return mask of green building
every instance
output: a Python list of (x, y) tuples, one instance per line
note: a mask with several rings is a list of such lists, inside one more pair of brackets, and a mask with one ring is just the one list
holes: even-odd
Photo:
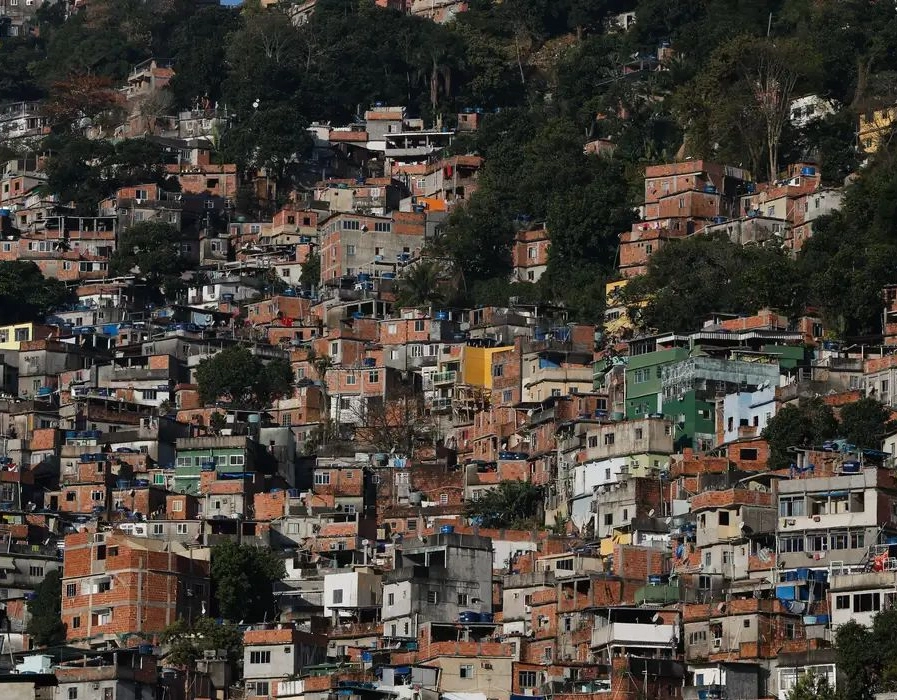
[(202, 472), (216, 472), (216, 475), (261, 471), (270, 472), (276, 466), (272, 456), (250, 436), (211, 436), (188, 438), (179, 438), (176, 443), (176, 462), (174, 480), (174, 491), (195, 495), (199, 493), (200, 476)]
[(779, 385), (781, 375), (795, 371), (807, 359), (802, 334), (795, 332), (754, 330), (733, 332), (729, 331), (706, 330), (687, 335), (669, 334), (634, 340), (630, 343), (630, 354), (625, 372), (625, 416), (629, 419), (660, 413), (674, 422), (674, 449), (693, 448), (706, 451), (716, 443), (716, 405), (725, 395), (739, 391), (752, 391), (762, 386), (771, 387)]

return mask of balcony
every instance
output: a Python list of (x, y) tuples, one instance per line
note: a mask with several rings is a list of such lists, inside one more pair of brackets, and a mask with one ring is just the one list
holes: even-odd
[(677, 638), (676, 626), (663, 624), (659, 625), (649, 624), (616, 622), (593, 629), (591, 643), (592, 648), (598, 648), (606, 646), (655, 647), (674, 646)]
[(454, 384), (457, 377), (457, 372), (453, 370), (448, 371), (438, 372), (432, 375), (432, 381), (434, 385)]
[(441, 413), (450, 411), (452, 407), (452, 399), (440, 397), (432, 400), (431, 405), (431, 411)]

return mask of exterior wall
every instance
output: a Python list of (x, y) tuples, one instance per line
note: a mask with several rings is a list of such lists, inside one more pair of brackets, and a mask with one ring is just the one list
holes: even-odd
[(755, 428), (758, 434), (765, 428), (769, 421), (776, 414), (775, 387), (770, 387), (753, 392), (741, 392), (727, 395), (723, 401), (723, 442), (728, 443), (739, 438), (739, 429), (743, 424)]
[[(355, 614), (359, 608), (375, 608), (381, 604), (382, 581), (380, 576), (375, 574), (359, 572), (345, 573), (324, 575), (324, 615), (328, 616), (343, 609), (350, 615)], [(339, 591), (339, 595), (335, 596), (335, 591)]]

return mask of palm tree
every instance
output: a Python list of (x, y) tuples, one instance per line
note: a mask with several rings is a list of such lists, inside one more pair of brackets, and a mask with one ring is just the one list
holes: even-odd
[(398, 280), (397, 302), (403, 306), (437, 305), (445, 301), (445, 296), (439, 288), (442, 276), (440, 266), (435, 261), (423, 261), (407, 269)]

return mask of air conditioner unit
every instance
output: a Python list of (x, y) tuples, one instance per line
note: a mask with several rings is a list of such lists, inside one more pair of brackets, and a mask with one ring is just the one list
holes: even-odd
[(530, 605), (524, 605), (524, 612), (527, 613), (531, 613), (532, 611), (532, 606)]

